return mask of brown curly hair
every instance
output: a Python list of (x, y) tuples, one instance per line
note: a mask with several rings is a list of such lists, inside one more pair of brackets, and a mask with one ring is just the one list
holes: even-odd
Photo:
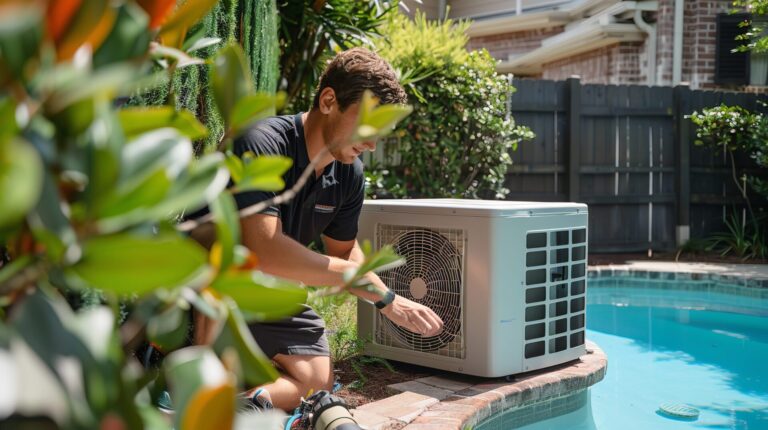
[(331, 60), (320, 78), (313, 102), (313, 109), (319, 108), (319, 95), (324, 88), (329, 87), (334, 90), (338, 104), (343, 111), (352, 104), (360, 101), (363, 91), (369, 88), (382, 104), (404, 104), (407, 100), (407, 96), (391, 66), (383, 59), (375, 53), (364, 48), (356, 47), (339, 53)]

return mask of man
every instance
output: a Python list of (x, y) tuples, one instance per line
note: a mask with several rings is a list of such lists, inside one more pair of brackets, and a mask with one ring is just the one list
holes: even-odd
[[(257, 155), (284, 155), (293, 159), (293, 165), (284, 176), (287, 189), (292, 187), (313, 158), (327, 149), (307, 182), (292, 200), (241, 220), (243, 244), (258, 255), (261, 271), (312, 285), (343, 285), (343, 272), (358, 267), (364, 258), (356, 238), (358, 221), (364, 197), (363, 167), (358, 157), (364, 150), (375, 150), (376, 141), (351, 143), (363, 91), (368, 89), (384, 104), (406, 102), (406, 96), (390, 66), (374, 53), (359, 47), (337, 54), (321, 77), (311, 111), (293, 116), (280, 116), (261, 121), (235, 142), (234, 151), (238, 156), (250, 151)], [(308, 306), (301, 314), (279, 322), (254, 324), (250, 327), (256, 341), (282, 371), (282, 376), (274, 382), (251, 392), (255, 404), (270, 404), (290, 412), (309, 391), (330, 390), (333, 382), (332, 366), (323, 320)], [(376, 302), (382, 314), (400, 326), (426, 336), (437, 335), (442, 329), (443, 321), (429, 308), (391, 293), (375, 274), (368, 273), (367, 278), (379, 293), (355, 290), (350, 292), (368, 301)], [(235, 196), (239, 207), (243, 208), (274, 197), (274, 192), (244, 192)], [(305, 246), (320, 236), (327, 255), (312, 252)]]

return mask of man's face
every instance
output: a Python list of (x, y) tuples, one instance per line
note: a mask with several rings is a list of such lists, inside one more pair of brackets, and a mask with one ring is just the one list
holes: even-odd
[(347, 164), (351, 164), (364, 150), (374, 151), (376, 147), (376, 140), (356, 142), (353, 143), (351, 139), (354, 134), (359, 110), (359, 103), (354, 103), (349, 106), (343, 112), (337, 108), (332, 110), (329, 117), (329, 129), (326, 137), (326, 141), (329, 151), (337, 161)]

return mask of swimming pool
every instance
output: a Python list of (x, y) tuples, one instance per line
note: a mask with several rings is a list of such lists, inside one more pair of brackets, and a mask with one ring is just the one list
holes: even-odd
[[(571, 412), (521, 427), (515, 424), (514, 416), (522, 411), (509, 411), (478, 426), (476, 430), (489, 430), (519, 428), (526, 430), (636, 430), (732, 429), (745, 430), (768, 429), (768, 298), (723, 293), (724, 288), (675, 288), (676, 284), (621, 281), (621, 286), (604, 279), (589, 285), (587, 316), (587, 337), (602, 348), (608, 356), (608, 370), (605, 379), (585, 392), (563, 401), (579, 402)], [(659, 406), (666, 403), (691, 405), (700, 411), (699, 419), (689, 421), (672, 419), (659, 412)], [(553, 406), (537, 405), (539, 409)]]

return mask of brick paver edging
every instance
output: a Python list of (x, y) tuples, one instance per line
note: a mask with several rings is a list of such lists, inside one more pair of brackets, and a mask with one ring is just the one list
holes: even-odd
[(579, 392), (602, 380), (606, 372), (607, 358), (603, 351), (594, 343), (587, 341), (587, 354), (572, 362), (551, 368), (519, 375), (512, 381), (496, 379), (492, 380), (462, 376), (432, 376), (389, 386), (394, 391), (400, 394), (361, 406), (352, 412), (360, 425), (371, 430), (390, 430), (395, 429), (418, 430), (460, 430), (477, 424), (494, 415), (510, 409), (523, 407)]

